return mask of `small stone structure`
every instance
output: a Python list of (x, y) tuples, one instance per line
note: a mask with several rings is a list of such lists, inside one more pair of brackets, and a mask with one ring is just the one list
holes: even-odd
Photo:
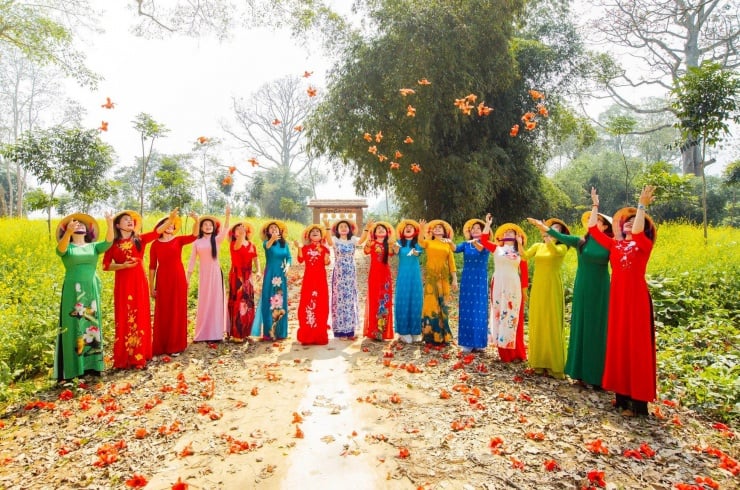
[(363, 220), (364, 210), (368, 205), (365, 199), (331, 199), (321, 200), (315, 199), (308, 202), (308, 207), (312, 209), (312, 222), (318, 224), (322, 223), (325, 218), (331, 223), (335, 222), (342, 219), (349, 219), (355, 221), (359, 231), (363, 229), (364, 224)]

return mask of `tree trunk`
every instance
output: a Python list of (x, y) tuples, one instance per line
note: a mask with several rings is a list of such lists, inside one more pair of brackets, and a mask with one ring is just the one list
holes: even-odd
[(682, 166), (683, 174), (693, 174), (698, 177), (703, 175), (703, 170), (701, 162), (699, 146), (696, 144), (691, 144), (690, 142), (686, 142), (682, 149)]

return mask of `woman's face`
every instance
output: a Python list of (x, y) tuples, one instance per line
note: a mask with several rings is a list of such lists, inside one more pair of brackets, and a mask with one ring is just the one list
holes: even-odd
[(470, 230), (470, 234), (472, 238), (479, 238), (482, 233), (482, 228), (481, 224), (476, 222), (471, 226)]
[(444, 237), (445, 235), (445, 230), (443, 225), (439, 224), (438, 224), (433, 227), (432, 232), (434, 236), (439, 237)]
[(386, 237), (388, 233), (387, 232), (386, 228), (382, 225), (377, 225), (374, 230), (374, 234), (377, 239), (382, 239)]
[(214, 225), (213, 221), (206, 219), (207, 220), (203, 220), (200, 227), (200, 231), (204, 234), (212, 234), (214, 230)]
[(280, 237), (280, 229), (278, 225), (274, 223), (273, 223), (268, 226), (268, 227), (267, 231), (269, 236), (274, 237), (272, 236), (279, 237)]
[(602, 217), (598, 217), (597, 220), (597, 228), (601, 231), (603, 232), (607, 230), (608, 229), (608, 225)]
[(631, 234), (634, 221), (634, 217), (631, 217), (624, 223), (623, 228), (623, 233), (624, 235)]
[(350, 228), (347, 222), (340, 222), (337, 227), (337, 230), (340, 236), (345, 236), (349, 234)]
[(403, 237), (409, 239), (410, 239), (414, 237), (416, 233), (416, 229), (413, 225), (409, 224), (408, 224), (404, 227), (403, 232)]
[(244, 238), (246, 235), (246, 229), (244, 225), (242, 224), (238, 224), (234, 229), (234, 236), (240, 238)]
[(123, 214), (120, 218), (117, 225), (116, 225), (119, 230), (126, 231), (134, 231), (134, 221), (132, 217), (127, 214)]
[(516, 232), (513, 230), (506, 230), (503, 235), (504, 240), (507, 241), (515, 241), (516, 239)]
[(321, 231), (317, 228), (312, 228), (308, 235), (311, 242), (318, 242), (322, 240), (322, 235)]
[(551, 226), (551, 228), (558, 232), (562, 232), (563, 230), (563, 228), (561, 224), (557, 223), (553, 223)]
[(78, 221), (77, 220), (73, 233), (76, 234), (85, 235), (87, 232), (87, 227), (85, 223)]
[(175, 228), (175, 227), (173, 223), (171, 223), (164, 229), (163, 234), (169, 235), (174, 234)]

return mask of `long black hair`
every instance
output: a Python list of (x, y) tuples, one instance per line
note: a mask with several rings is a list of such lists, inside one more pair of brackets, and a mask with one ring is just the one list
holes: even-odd
[[(125, 216), (127, 216), (133, 220), (132, 216), (126, 213), (122, 213), (115, 218), (113, 222), (115, 235), (115, 240), (119, 240), (124, 239), (118, 226), (121, 219)], [(142, 249), (141, 239), (136, 233), (134, 225), (134, 230), (132, 230), (131, 235), (131, 239), (136, 247), (137, 251), (141, 251)]]
[(202, 228), (203, 223), (207, 221), (211, 222), (213, 226), (213, 231), (210, 235), (211, 251), (212, 258), (217, 258), (218, 252), (216, 241), (216, 231), (217, 231), (215, 222), (209, 218), (204, 218), (199, 225), (199, 231), (198, 238), (202, 238), (204, 235)]

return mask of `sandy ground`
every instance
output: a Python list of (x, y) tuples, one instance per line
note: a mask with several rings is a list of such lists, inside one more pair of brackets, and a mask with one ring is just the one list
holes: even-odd
[[(612, 395), (534, 374), (523, 364), (502, 364), (492, 349), (483, 354), (463, 355), (456, 346), (438, 350), (418, 344), (332, 339), (328, 346), (303, 346), (295, 341), (296, 321), (291, 322), (292, 339), (281, 342), (194, 344), (180, 357), (155, 359), (146, 370), (110, 372), (95, 380), (58, 387), (23, 405), (7, 407), (0, 421), (0, 489), (71, 488), (125, 488), (146, 483), (146, 489), (176, 489), (178, 480), (192, 489), (399, 489), (598, 488), (671, 489), (682, 483), (702, 488), (738, 488), (738, 444), (734, 430), (703, 419), (667, 399), (651, 406), (652, 415), (646, 419), (626, 419), (611, 408)], [(297, 307), (301, 268), (291, 269), (291, 308)]]

